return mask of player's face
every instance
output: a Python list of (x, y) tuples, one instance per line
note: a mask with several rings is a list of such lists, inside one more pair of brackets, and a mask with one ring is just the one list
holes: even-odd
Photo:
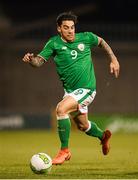
[(71, 42), (74, 41), (75, 37), (75, 26), (73, 21), (71, 20), (65, 20), (64, 22), (63, 20), (61, 26), (58, 26), (57, 29), (61, 36), (63, 40), (67, 42)]

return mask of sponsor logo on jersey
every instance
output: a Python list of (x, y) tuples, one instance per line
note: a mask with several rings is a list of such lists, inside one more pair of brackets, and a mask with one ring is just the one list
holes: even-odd
[(81, 51), (85, 51), (84, 50), (85, 47), (83, 43), (82, 43), (78, 45), (78, 49)]
[(62, 50), (66, 50), (67, 48), (68, 47), (64, 46), (63, 45)]

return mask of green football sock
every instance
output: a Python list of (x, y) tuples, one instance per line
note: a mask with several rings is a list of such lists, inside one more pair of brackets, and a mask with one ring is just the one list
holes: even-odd
[(86, 132), (87, 135), (97, 137), (101, 140), (103, 136), (103, 131), (98, 127), (96, 123), (89, 121), (90, 125), (90, 129), (87, 131)]
[(61, 149), (66, 148), (68, 148), (69, 138), (70, 134), (70, 130), (71, 126), (70, 119), (68, 118), (64, 119), (62, 119), (58, 120), (58, 132), (61, 143)]

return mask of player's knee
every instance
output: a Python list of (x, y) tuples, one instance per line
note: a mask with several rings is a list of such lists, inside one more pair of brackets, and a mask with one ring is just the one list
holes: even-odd
[(66, 112), (63, 106), (59, 103), (57, 106), (56, 111), (56, 115), (59, 117), (67, 115), (66, 114)]
[(77, 126), (80, 131), (86, 131), (87, 130), (89, 125), (87, 124), (78, 124)]

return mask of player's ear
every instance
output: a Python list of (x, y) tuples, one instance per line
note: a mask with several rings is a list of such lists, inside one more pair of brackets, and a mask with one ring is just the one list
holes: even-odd
[(61, 31), (61, 30), (60, 26), (57, 26), (57, 30), (59, 34)]

